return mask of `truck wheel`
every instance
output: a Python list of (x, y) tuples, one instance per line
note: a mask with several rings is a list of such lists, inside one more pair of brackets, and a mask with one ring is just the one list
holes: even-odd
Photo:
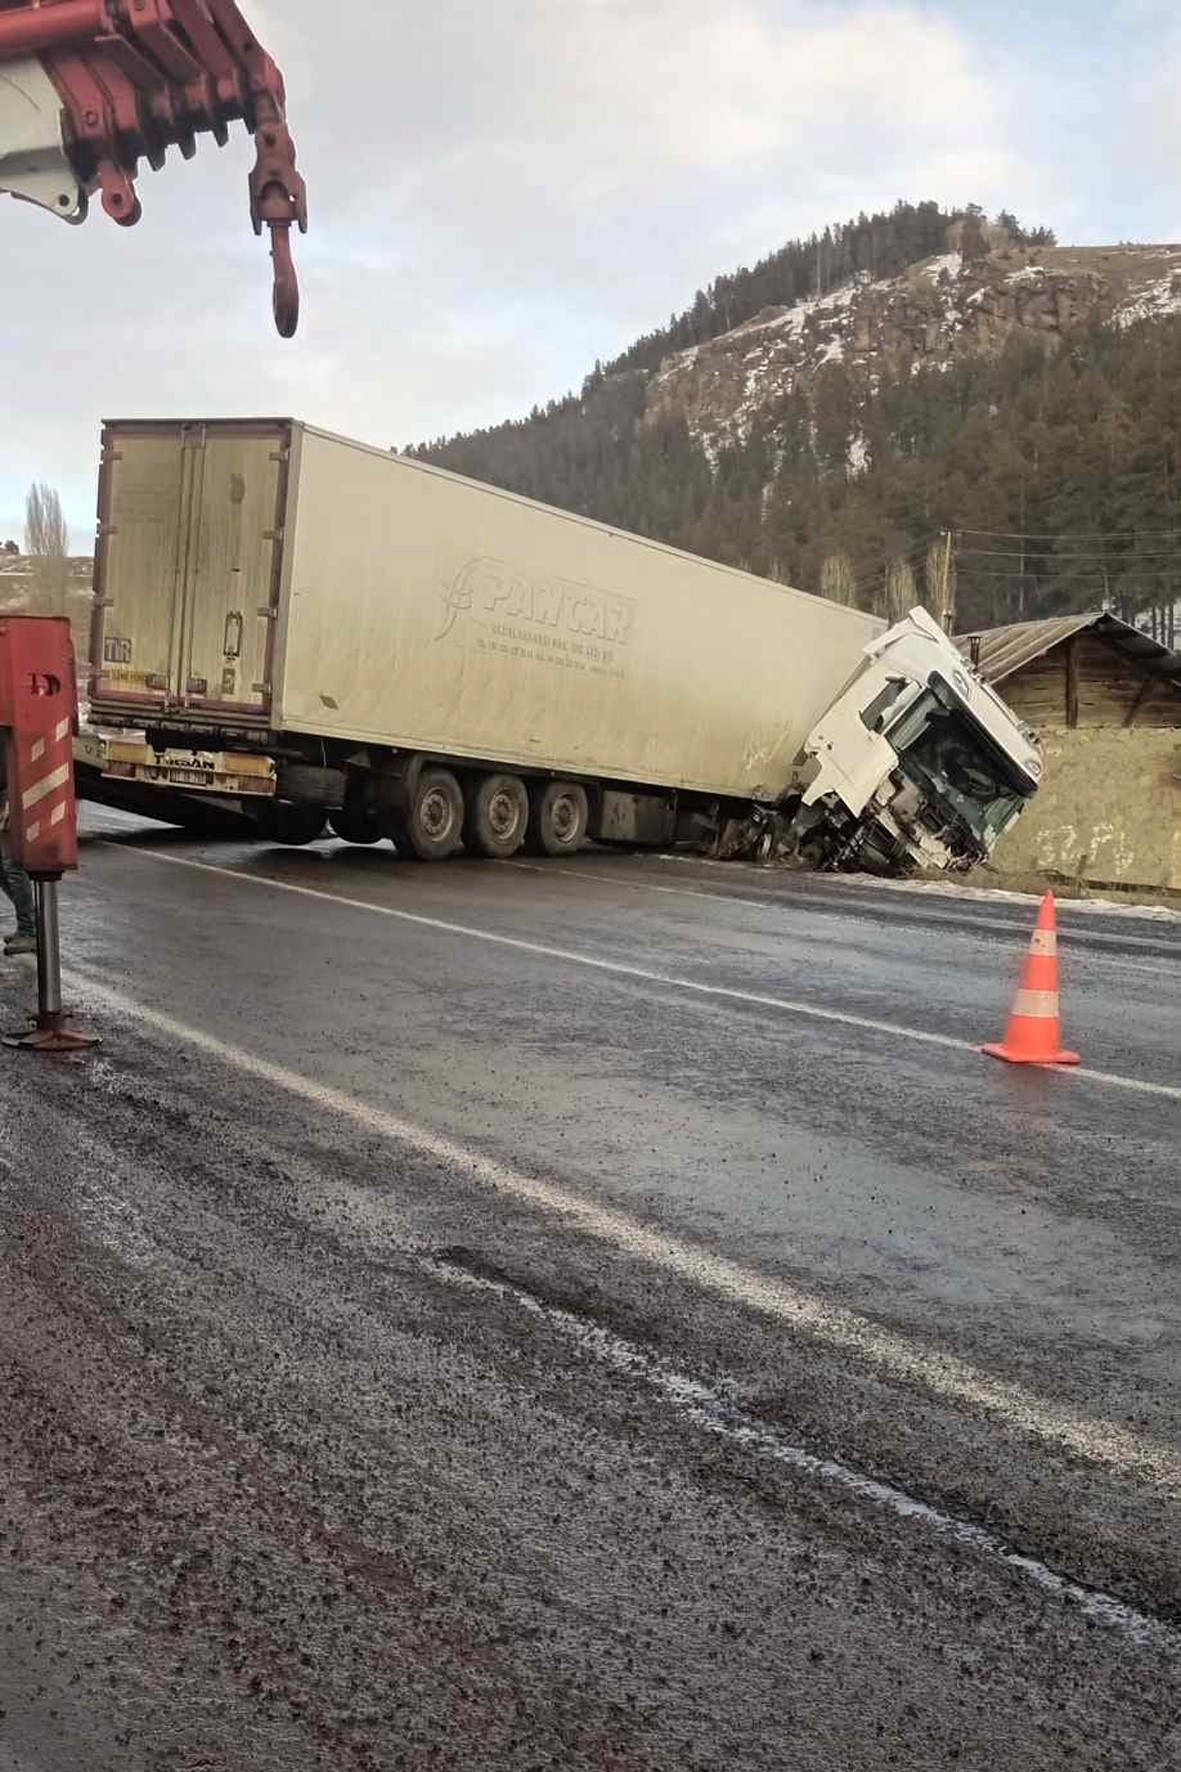
[(335, 835), (349, 844), (366, 845), (376, 843), (381, 837), (381, 830), (374, 816), (365, 809), (345, 807), (330, 813), (328, 822)]
[(457, 779), (450, 771), (438, 767), (421, 770), (414, 788), (406, 825), (396, 833), (400, 847), (405, 843), (416, 858), (425, 861), (445, 860), (459, 844), (464, 823), (464, 798)]
[(581, 785), (568, 782), (552, 781), (537, 784), (531, 797), (529, 828), (529, 846), (534, 853), (558, 856), (574, 853), (582, 846), (586, 836), (589, 814), (587, 794)]
[(268, 841), (288, 846), (301, 846), (317, 840), (323, 833), (325, 824), (323, 808), (276, 801), (267, 801), (260, 805), (256, 814), (257, 825), (261, 835)]
[(529, 804), (527, 792), (520, 778), (510, 775), (493, 774), (477, 778), (469, 786), (466, 805), (465, 839), (474, 853), (490, 859), (505, 859), (515, 853), (524, 843), (529, 819)]
[(298, 804), (315, 805), (327, 808), (340, 806), (343, 802), (346, 790), (346, 775), (344, 770), (311, 764), (284, 762), (277, 767), (276, 796), (282, 801)]

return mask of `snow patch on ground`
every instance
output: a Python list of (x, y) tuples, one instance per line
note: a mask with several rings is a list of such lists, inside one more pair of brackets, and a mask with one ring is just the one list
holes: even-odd
[(847, 457), (848, 469), (851, 474), (856, 476), (866, 472), (869, 464), (869, 452), (867, 440), (863, 434), (858, 433), (853, 438), (849, 446)]
[[(837, 890), (843, 885), (909, 895), (1036, 907), (1041, 903), (1041, 894), (996, 887), (973, 886), (952, 880), (902, 880), (861, 873), (809, 873), (806, 877), (812, 883)], [(1069, 915), (1077, 913), (1167, 923), (1181, 927), (1181, 911), (1163, 905), (1128, 902), (1124, 900), (1087, 897), (1057, 900), (1059, 911), (1065, 906)], [(693, 855), (692, 865), (717, 869), (730, 874), (748, 874), (767, 882), (775, 879), (781, 871), (752, 863)], [(650, 857), (655, 861), (684, 864), (688, 857), (674, 852), (661, 852)]]
[(932, 282), (938, 282), (941, 276), (945, 274), (952, 279), (958, 278), (962, 271), (962, 254), (957, 251), (934, 258), (922, 266), (922, 275)]
[(859, 295), (872, 290), (889, 290), (895, 286), (890, 282), (873, 283), (864, 273), (822, 296), (802, 299), (791, 306), (769, 312), (765, 310), (711, 342), (717, 344), (732, 339), (769, 332), (784, 333), (795, 339), (802, 334), (808, 321), (818, 316), (841, 317)]
[(701, 429), (694, 432), (706, 457), (711, 473), (716, 472), (721, 449), (721, 441), (714, 432)]
[(1123, 328), (1145, 319), (1166, 317), (1181, 312), (1181, 271), (1173, 271), (1127, 297), (1114, 312), (1113, 321), (1117, 327)]
[(700, 346), (694, 345), (663, 360), (659, 369), (652, 379), (652, 385), (660, 385), (682, 371), (694, 365), (699, 355)]
[(1010, 273), (1005, 278), (1006, 285), (1012, 288), (1020, 288), (1039, 285), (1046, 280), (1046, 272), (1042, 266), (1031, 265)]
[[(911, 881), (886, 879), (877, 876), (856, 874), (834, 875), (816, 877), (848, 882), (881, 890), (990, 903), (1008, 903), (1033, 907), (1040, 906), (1042, 895), (998, 887), (972, 886), (948, 880)], [(1164, 922), (1181, 926), (1181, 912), (1164, 905), (1142, 904), (1103, 898), (1061, 898), (1057, 901), (1060, 912), (1065, 905), (1068, 915), (1078, 913)]]

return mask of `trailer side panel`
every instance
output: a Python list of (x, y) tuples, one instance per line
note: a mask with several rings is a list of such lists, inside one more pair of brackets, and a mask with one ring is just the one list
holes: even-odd
[(566, 772), (755, 798), (775, 798), (804, 736), (851, 674), (860, 648), (883, 629), (875, 618), (407, 460), (300, 427), (294, 451), (282, 628), (276, 672), (275, 724), (283, 729)]

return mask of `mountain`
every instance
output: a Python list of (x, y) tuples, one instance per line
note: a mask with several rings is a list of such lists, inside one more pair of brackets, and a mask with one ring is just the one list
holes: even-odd
[(937, 602), (947, 581), (963, 629), (1105, 604), (1173, 639), (1181, 580), (1181, 246), (1058, 247), (1048, 229), (1023, 230), (1011, 215), (950, 214), (927, 202), (859, 220), (783, 248), (756, 266), (721, 277), (679, 316), (588, 376), (582, 390), (514, 422), (413, 448), (417, 458), (889, 615), (921, 596)]

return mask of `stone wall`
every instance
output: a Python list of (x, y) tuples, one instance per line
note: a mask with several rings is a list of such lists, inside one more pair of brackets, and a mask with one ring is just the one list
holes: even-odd
[(1181, 729), (1093, 728), (1044, 732), (1045, 776), (1042, 788), (1027, 811), (998, 844), (991, 861), (1003, 873), (1025, 873), (1051, 870), (1097, 884), (1120, 884), (1181, 889)]

